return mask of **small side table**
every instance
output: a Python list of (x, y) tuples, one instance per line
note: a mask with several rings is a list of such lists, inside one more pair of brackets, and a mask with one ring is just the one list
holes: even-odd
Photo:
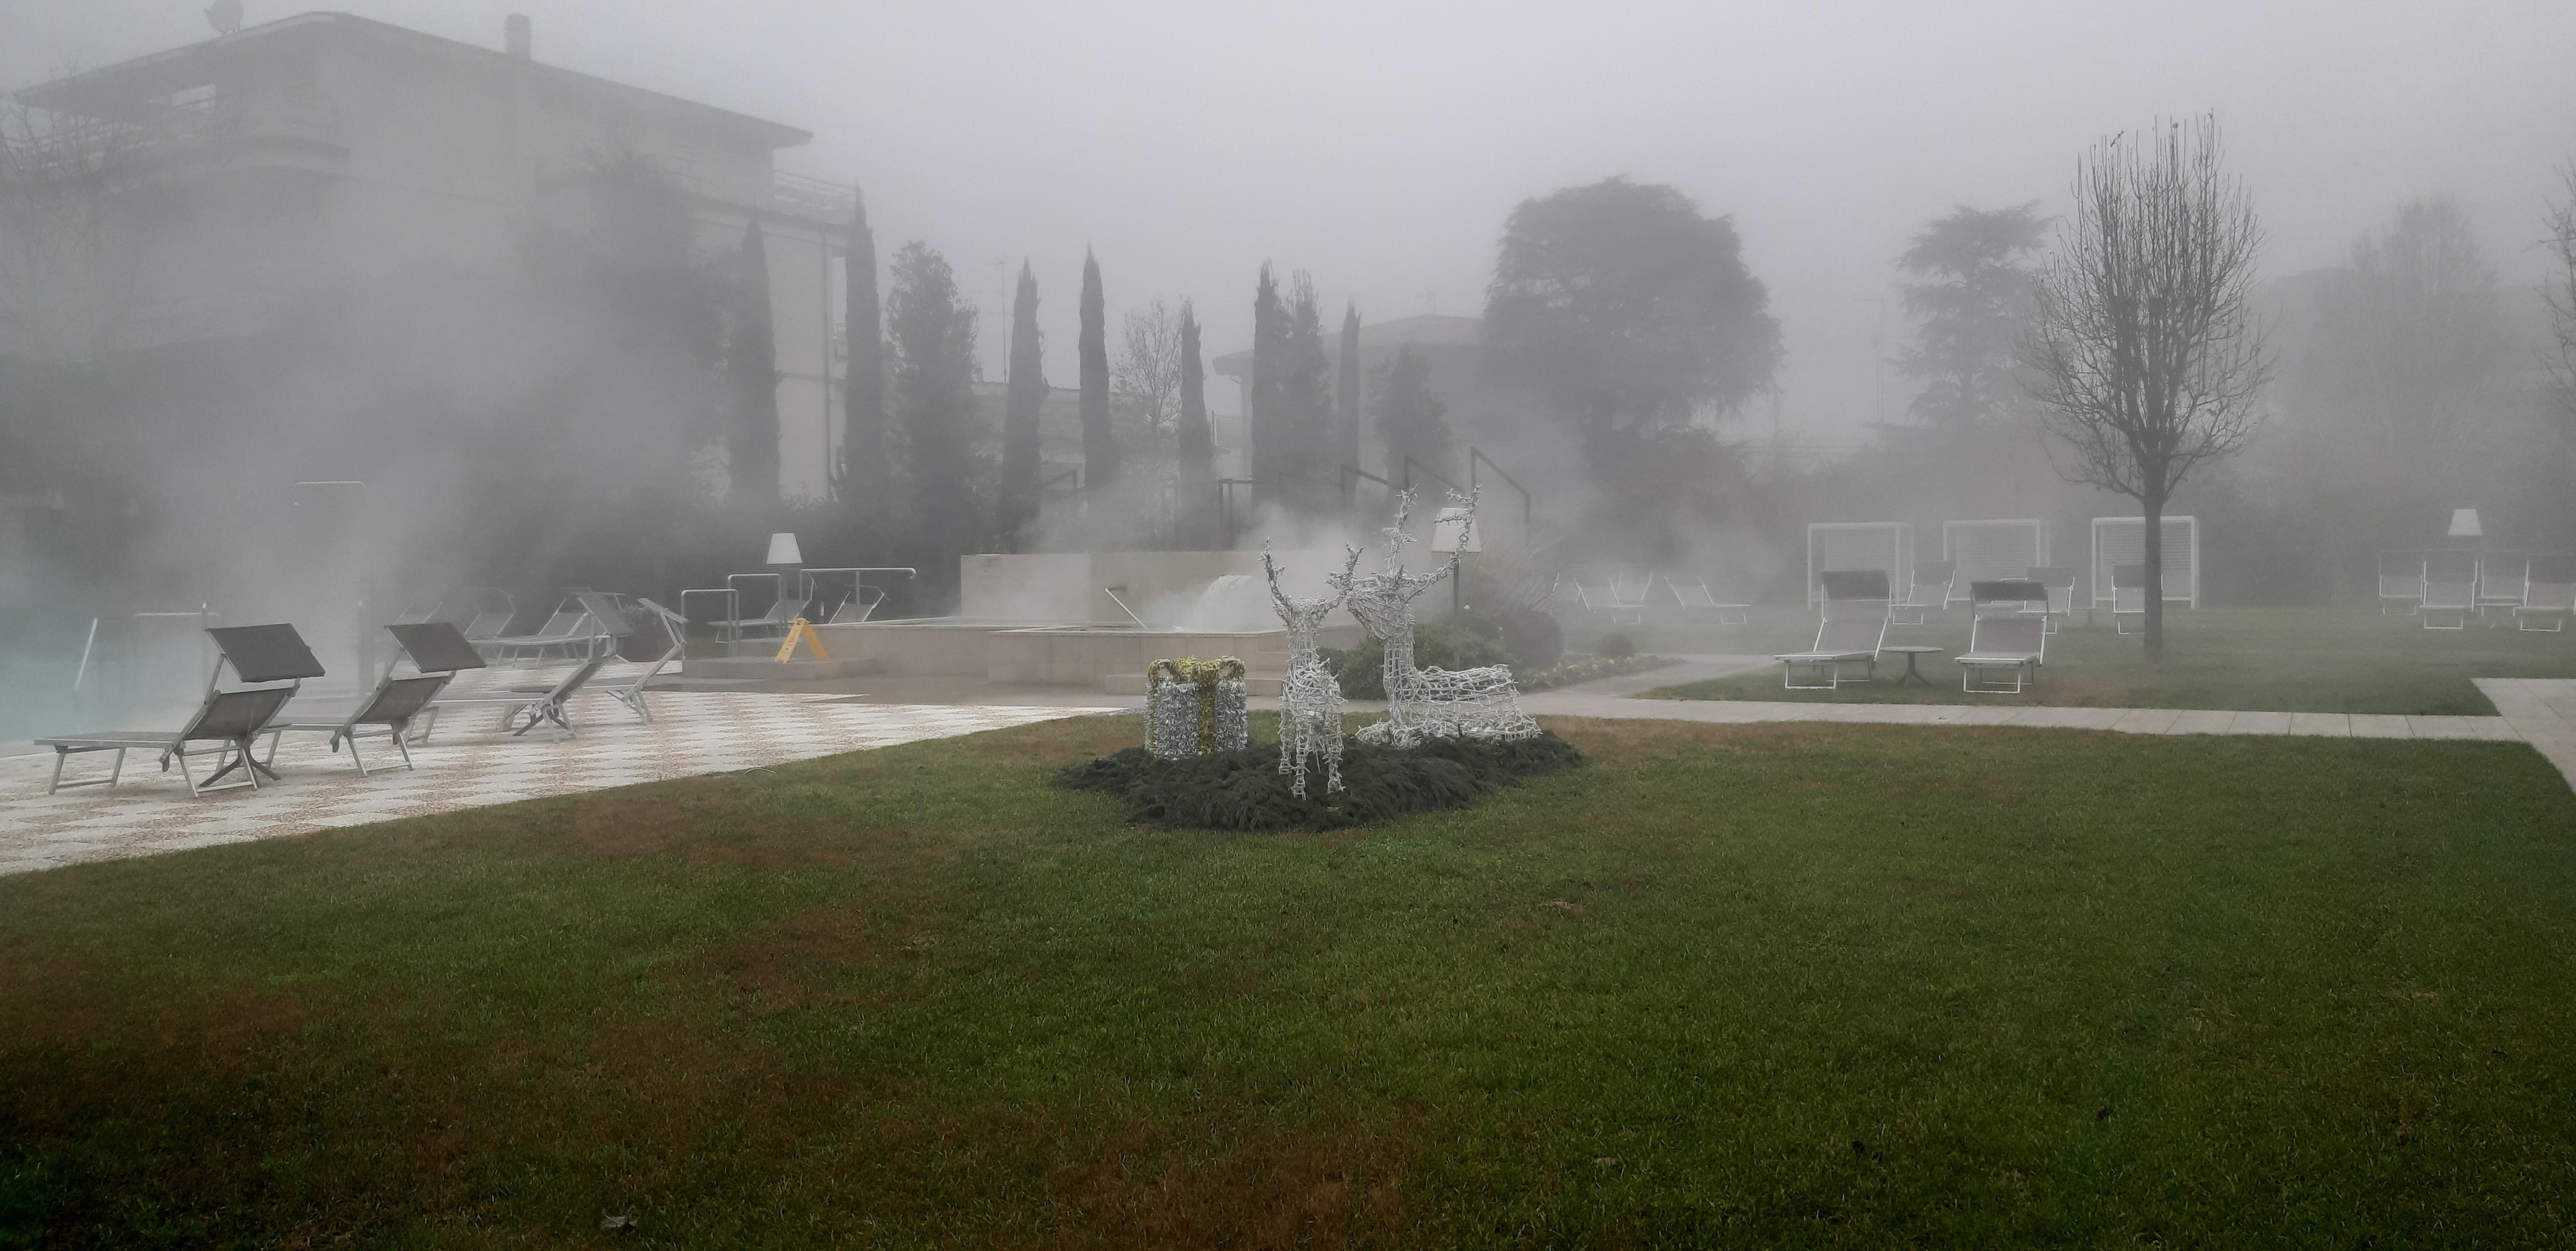
[(1917, 645), (1891, 645), (1880, 648), (1881, 652), (1902, 654), (1905, 658), (1905, 672), (1897, 678), (1895, 685), (1900, 687), (1910, 680), (1929, 687), (1934, 685), (1919, 673), (1917, 666), (1918, 657), (1927, 654), (1939, 654), (1947, 650), (1941, 647)]

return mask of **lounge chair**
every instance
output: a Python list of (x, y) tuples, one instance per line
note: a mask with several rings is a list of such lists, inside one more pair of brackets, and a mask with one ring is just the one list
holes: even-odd
[[(1851, 663), (1864, 665), (1863, 680), (1873, 679), (1878, 650), (1884, 645), (1891, 605), (1887, 575), (1883, 570), (1826, 571), (1819, 574), (1824, 593), (1819, 630), (1814, 644), (1808, 651), (1774, 656), (1784, 664), (1784, 689), (1837, 689), (1843, 679), (1843, 667)], [(1825, 680), (1803, 684), (1796, 681), (1802, 670)]]
[(1714, 611), (1720, 625), (1743, 625), (1749, 623), (1750, 603), (1721, 603), (1715, 600), (1704, 580), (1695, 578), (1686, 583), (1666, 575), (1663, 583), (1686, 614), (1695, 611)]
[(1612, 624), (1642, 624), (1642, 616), (1645, 605), (1645, 592), (1642, 586), (1634, 597), (1628, 596), (1614, 576), (1600, 591), (1587, 587), (1577, 580), (1576, 589), (1579, 601), (1586, 610), (1607, 613)]
[[(2116, 634), (2144, 633), (2146, 608), (2145, 565), (2141, 563), (2112, 565), (2113, 594), (2111, 607)], [(2133, 623), (2138, 627), (2134, 632), (2130, 627)]]
[(556, 740), (572, 737), (576, 731), (568, 713), (568, 704), (607, 666), (618, 658), (616, 643), (631, 632), (622, 615), (597, 592), (583, 591), (575, 594), (587, 617), (602, 627), (608, 645), (593, 648), (551, 682), (513, 685), (500, 690), (441, 696), (430, 706), (435, 709), (471, 706), (496, 706), (502, 709), (500, 728), (515, 736), (523, 735), (541, 724), (549, 725)]
[(608, 695), (637, 715), (641, 723), (652, 724), (652, 714), (645, 697), (646, 687), (665, 667), (681, 658), (685, 650), (686, 618), (648, 598), (639, 597), (635, 602), (650, 612), (664, 631), (669, 646), (655, 659), (639, 666), (633, 674), (620, 675), (614, 682), (594, 683), (599, 692)]
[(2513, 610), (2518, 630), (2532, 632), (2562, 632), (2569, 617), (2576, 614), (2576, 555), (2545, 554), (2529, 557), (2525, 602)]
[(772, 602), (767, 612), (757, 617), (722, 620), (712, 623), (716, 628), (734, 638), (773, 632), (783, 635), (797, 617), (803, 615), (808, 605), (807, 601), (791, 595), (783, 595)]
[(1907, 594), (1891, 606), (1891, 625), (1917, 625), (1925, 623), (1927, 610), (1947, 608), (1956, 562), (1926, 562), (1914, 566), (1910, 572), (1910, 584)]
[[(1975, 581), (1971, 585), (1972, 626), (1969, 647), (1955, 658), (1962, 669), (1962, 692), (2017, 694), (2035, 685), (2038, 669), (2043, 663), (2047, 633), (2047, 614), (2029, 612), (2028, 604), (2045, 601), (2047, 589), (2036, 580)], [(1998, 674), (2010, 673), (2011, 686), (2002, 685)]]
[(2044, 633), (2054, 634), (2070, 618), (2077, 581), (2077, 572), (2074, 566), (2030, 566), (2027, 573), (2027, 580), (2039, 583), (2046, 593), (2037, 610), (2044, 620)]
[(2426, 554), (2422, 552), (2380, 552), (2377, 557), (2378, 598), (2382, 615), (2413, 615), (2418, 612), (2423, 598)]
[(333, 719), (296, 712), (269, 727), (271, 761), (284, 732), (327, 732), (335, 754), (344, 742), (361, 777), (370, 775), (359, 745), (360, 738), (388, 738), (397, 749), (405, 769), (415, 768), (408, 749), (414, 720), (425, 715), (434, 723), (433, 701), (460, 671), (486, 667), (487, 663), (454, 624), (443, 622), (391, 624), (387, 627), (415, 672), (400, 675), (401, 663), (389, 664), (375, 688), (344, 715)]
[(2480, 618), (2508, 616), (2526, 601), (2529, 558), (2521, 553), (2488, 553), (2480, 557), (2476, 605)]
[(2425, 629), (2463, 630), (2469, 618), (2476, 612), (2480, 562), (2474, 553), (2453, 551), (2427, 552), (2418, 614)]
[(537, 632), (524, 635), (504, 635), (474, 640), (476, 648), (492, 659), (542, 659), (550, 649), (561, 648), (568, 657), (577, 645), (594, 652), (600, 650), (593, 644), (600, 636), (598, 626), (577, 595), (565, 600)]
[[(277, 775), (253, 756), (253, 744), (300, 689), (301, 679), (324, 676), (323, 668), (291, 624), (208, 628), (220, 656), (198, 710), (181, 729), (166, 731), (111, 731), (36, 739), (36, 744), (53, 748), (57, 757), (47, 791), (116, 784), (127, 751), (159, 749), (162, 771), (176, 758), (192, 796), (243, 787), (257, 789), (262, 774), (275, 781)], [(109, 777), (64, 783), (61, 776), (68, 755), (115, 751)], [(217, 767), (200, 783), (189, 766), (191, 756), (214, 755)], [(244, 686), (228, 690), (221, 686), (226, 666)], [(230, 784), (220, 781), (238, 768), (244, 776)], [(214, 748), (191, 748), (198, 743), (213, 743)]]

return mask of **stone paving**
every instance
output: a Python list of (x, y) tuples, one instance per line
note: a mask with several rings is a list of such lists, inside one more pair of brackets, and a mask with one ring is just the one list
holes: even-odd
[[(0, 874), (242, 841), (684, 776), (754, 768), (857, 750), (972, 733), (1112, 709), (1101, 707), (852, 704), (802, 694), (656, 692), (649, 697), (656, 721), (648, 727), (603, 697), (576, 702), (579, 737), (557, 742), (538, 733), (516, 738), (493, 731), (489, 710), (447, 716), (428, 742), (412, 749), (418, 770), (402, 771), (392, 747), (380, 738), (365, 743), (372, 776), (361, 779), (345, 754), (331, 753), (325, 734), (288, 735), (276, 757), (280, 783), (190, 797), (177, 771), (158, 772), (156, 752), (130, 752), (119, 785), (45, 794), (53, 753), (0, 758)], [(65, 777), (105, 776), (114, 755), (101, 753), (71, 757)]]

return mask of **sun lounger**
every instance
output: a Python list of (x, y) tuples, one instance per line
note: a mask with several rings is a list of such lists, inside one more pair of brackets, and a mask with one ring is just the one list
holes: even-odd
[[(291, 624), (273, 625), (208, 628), (220, 657), (199, 708), (181, 729), (160, 731), (111, 731), (36, 739), (36, 744), (53, 748), (57, 757), (47, 793), (85, 786), (113, 786), (120, 777), (126, 751), (159, 749), (162, 770), (177, 759), (192, 796), (242, 787), (256, 788), (263, 773), (274, 781), (277, 775), (252, 756), (253, 745), (300, 688), (301, 679), (323, 676), (324, 670)], [(109, 777), (63, 783), (62, 772), (69, 755), (114, 751), (114, 763)], [(217, 766), (201, 783), (188, 764), (191, 757), (213, 755)], [(229, 667), (243, 687), (227, 690), (222, 688), (223, 670)], [(241, 779), (225, 784), (222, 779), (238, 769)]]
[[(2028, 611), (2029, 604), (2046, 600), (2046, 588), (2035, 580), (1974, 581), (1971, 586), (1972, 627), (1969, 647), (1955, 658), (1961, 668), (1963, 693), (2019, 693), (2035, 684), (2038, 668), (2043, 664), (2048, 617)], [(2005, 686), (1998, 675), (2010, 674), (2011, 685)]]
[[(1842, 681), (1844, 665), (1863, 665), (1863, 681), (1874, 677), (1875, 659), (1885, 639), (1891, 605), (1887, 575), (1883, 570), (1827, 571), (1818, 574), (1823, 588), (1822, 614), (1816, 641), (1808, 651), (1774, 656), (1784, 664), (1784, 689), (1836, 689)], [(1811, 678), (1821, 676), (1823, 682), (1798, 683), (1802, 671)]]
[(561, 649), (563, 655), (570, 656), (575, 649), (597, 652), (596, 642), (601, 636), (599, 625), (576, 596), (566, 599), (537, 632), (524, 635), (505, 635), (474, 640), (474, 645), (489, 659), (530, 660), (544, 658), (550, 650)]
[(1587, 587), (1578, 580), (1575, 584), (1578, 598), (1585, 610), (1607, 613), (1612, 624), (1641, 624), (1644, 605), (1644, 588), (1640, 588), (1635, 597), (1628, 596), (1615, 577), (1599, 589)]
[(2576, 615), (2576, 555), (2544, 554), (2529, 557), (2525, 602), (2513, 610), (2518, 630), (2530, 632), (2562, 632), (2570, 615)]
[(2070, 616), (2077, 583), (2077, 572), (2074, 566), (2030, 566), (2026, 578), (2040, 584), (2047, 595), (2035, 608), (2044, 620), (2044, 633), (2055, 634)]
[(2145, 564), (2115, 564), (2112, 568), (2113, 597), (2111, 605), (2116, 634), (2143, 633), (2146, 609)]
[(600, 693), (607, 694), (634, 713), (645, 724), (652, 724), (652, 714), (645, 697), (646, 685), (667, 666), (681, 657), (685, 650), (685, 617), (649, 599), (639, 597), (635, 602), (653, 615), (665, 634), (668, 646), (655, 660), (638, 666), (634, 673), (620, 676), (616, 681), (594, 683)]
[(2476, 606), (2481, 617), (2509, 615), (2526, 601), (2529, 558), (2521, 553), (2486, 553), (2480, 557)]
[(1721, 603), (1716, 600), (1704, 580), (1695, 578), (1685, 582), (1666, 575), (1663, 583), (1686, 614), (1697, 611), (1713, 611), (1720, 625), (1743, 625), (1749, 622), (1749, 603)]
[(2418, 611), (2423, 598), (2426, 554), (2422, 552), (2380, 552), (2377, 557), (2377, 580), (2380, 609), (2383, 615), (2413, 615)]
[(335, 754), (344, 742), (361, 777), (370, 775), (359, 748), (361, 738), (388, 738), (396, 748), (406, 770), (415, 767), (408, 749), (414, 722), (425, 715), (434, 723), (433, 701), (460, 671), (486, 667), (487, 663), (453, 623), (427, 622), (388, 625), (413, 672), (404, 675), (402, 663), (389, 664), (374, 689), (342, 716), (324, 717), (296, 710), (269, 727), (271, 761), (284, 732), (327, 732)]
[(499, 728), (515, 736), (523, 735), (541, 724), (550, 726), (556, 740), (573, 736), (576, 730), (568, 714), (568, 703), (617, 657), (616, 642), (631, 632), (622, 615), (597, 592), (582, 591), (575, 594), (586, 615), (603, 626), (609, 645), (593, 648), (550, 682), (513, 685), (500, 690), (441, 696), (431, 706), (440, 709), (474, 706), (498, 707), (503, 711)]
[(2419, 616), (2425, 629), (2463, 630), (2469, 618), (2475, 613), (2479, 568), (2478, 558), (2473, 552), (2427, 552)]
[(1926, 562), (1915, 565), (1910, 572), (1910, 586), (1906, 595), (1891, 605), (1890, 623), (1897, 625), (1917, 625), (1925, 623), (1927, 610), (1947, 608), (1955, 566), (1955, 562)]

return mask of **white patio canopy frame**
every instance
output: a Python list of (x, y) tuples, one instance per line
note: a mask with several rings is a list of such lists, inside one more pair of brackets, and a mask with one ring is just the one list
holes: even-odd
[(1910, 587), (1914, 553), (1911, 523), (1901, 522), (1872, 522), (1868, 523), (1811, 523), (1807, 528), (1806, 600), (1811, 607), (1822, 603), (1823, 594), (1820, 573), (1828, 571), (1880, 570), (1887, 574), (1891, 588)]
[(1973, 582), (2026, 579), (2030, 567), (2051, 565), (2049, 524), (2043, 518), (1948, 521), (1942, 523), (1942, 557), (1955, 565), (1949, 604), (1970, 602)]
[[(2144, 519), (2140, 517), (2095, 517), (2091, 524), (2091, 592), (2093, 608), (2109, 610), (2114, 601), (2112, 570), (2115, 565), (2141, 563), (2144, 559)], [(2170, 515), (2163, 517), (2163, 601), (2200, 607), (2201, 532), (2194, 515)]]

